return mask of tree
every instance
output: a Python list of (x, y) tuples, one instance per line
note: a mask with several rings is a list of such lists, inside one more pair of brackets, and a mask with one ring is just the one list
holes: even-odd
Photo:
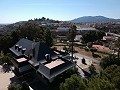
[(47, 19), (44, 17), (40, 18), (44, 21)]
[(97, 74), (95, 66), (92, 64), (89, 66), (89, 70), (91, 74), (92, 75), (96, 75)]
[(19, 84), (13, 83), (8, 86), (8, 90), (21, 90), (21, 85)]
[(60, 86), (60, 90), (86, 90), (86, 88), (87, 80), (79, 77), (79, 76), (75, 74), (73, 75), (69, 78), (68, 77), (65, 81), (65, 83), (61, 83)]
[(112, 65), (108, 67), (107, 68), (100, 72), (101, 73), (97, 75), (92, 78), (91, 79), (88, 84), (88, 89), (86, 90), (120, 90), (120, 77), (119, 79), (120, 73), (120, 66), (114, 65)]
[(117, 43), (116, 41), (115, 45), (118, 49), (118, 58), (120, 58), (119, 56), (120, 50), (120, 38), (118, 38)]
[(107, 67), (115, 64), (120, 66), (120, 59), (113, 55), (110, 55), (110, 56), (103, 58), (100, 63), (101, 67), (104, 69)]
[(75, 74), (71, 76), (72, 77), (66, 79), (65, 82), (60, 84), (60, 90), (120, 90), (120, 77), (119, 79), (120, 73), (120, 66), (114, 65), (112, 65), (108, 67), (107, 68), (100, 72), (101, 73), (94, 76), (90, 79), (89, 80), (89, 81), (83, 78), (82, 78), (79, 76)]
[(63, 50), (65, 50), (65, 52), (68, 52), (68, 48), (65, 46), (64, 45)]
[(18, 84), (14, 82), (15, 83), (11, 83), (8, 87), (8, 90), (30, 90), (29, 86), (26, 81), (23, 81), (22, 84)]
[(93, 56), (94, 56), (94, 52), (97, 52), (97, 49), (93, 47), (91, 47), (90, 50), (91, 51)]
[(17, 43), (18, 39), (19, 41), (20, 35), (19, 37), (19, 33), (16, 29), (16, 31), (13, 31), (11, 34), (13, 45), (16, 43)]
[(10, 64), (12, 59), (10, 56), (6, 55), (0, 59), (3, 61), (1, 62), (5, 63)]
[(120, 77), (119, 79), (120, 73), (120, 66), (116, 65), (112, 65), (110, 66), (105, 69), (100, 73), (99, 78), (104, 80), (108, 81), (114, 85), (116, 89), (112, 89), (115, 90), (120, 90)]
[[(76, 26), (74, 25), (72, 25), (69, 30), (68, 37), (69, 41), (71, 41), (72, 53), (72, 58), (73, 56), (73, 45), (74, 39), (77, 33)], [(73, 61), (73, 60), (72, 59), (72, 61)]]
[(91, 80), (88, 84), (88, 86), (87, 90), (115, 90), (115, 88), (114, 84), (110, 83), (110, 82), (103, 79), (102, 79), (95, 77), (95, 78)]
[(8, 35), (3, 35), (5, 36), (0, 36), (0, 52), (1, 50), (5, 53), (7, 53), (9, 48), (12, 46), (12, 37)]
[(29, 22), (28, 22), (24, 24), (19, 26), (17, 29), (19, 34), (20, 38), (26, 38), (26, 37), (31, 40), (35, 39), (36, 40), (43, 42), (44, 38), (44, 31), (45, 29), (37, 24)]
[(85, 43), (92, 42), (97, 41), (95, 40), (100, 40), (104, 37), (102, 36), (105, 36), (105, 33), (101, 31), (90, 31), (86, 32), (85, 35), (84, 33), (82, 38)]
[(21, 90), (30, 90), (28, 83), (25, 81), (23, 81), (21, 86), (22, 86)]
[(74, 39), (77, 33), (76, 26), (74, 25), (72, 25), (69, 30), (68, 35), (69, 36), (67, 36), (69, 41), (74, 41)]
[(48, 29), (44, 31), (44, 37), (45, 41), (44, 41), (47, 46), (51, 47), (53, 45), (53, 41), (52, 36), (50, 30), (49, 31)]

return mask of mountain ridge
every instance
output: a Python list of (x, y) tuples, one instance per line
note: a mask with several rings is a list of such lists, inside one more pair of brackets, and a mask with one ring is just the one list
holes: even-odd
[(75, 18), (77, 19), (70, 20), (70, 22), (81, 23), (79, 22), (84, 23), (92, 23), (97, 22), (95, 23), (100, 22), (120, 22), (120, 19), (109, 18), (104, 16), (82, 16), (84, 17)]

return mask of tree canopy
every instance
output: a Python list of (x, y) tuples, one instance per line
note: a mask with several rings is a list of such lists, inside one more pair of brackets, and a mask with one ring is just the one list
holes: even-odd
[(4, 53), (8, 52), (9, 46), (10, 48), (13, 44), (12, 43), (12, 37), (8, 35), (2, 35), (4, 36), (0, 36), (0, 52), (2, 49)]
[(60, 90), (120, 90), (120, 77), (119, 79), (120, 73), (120, 66), (114, 65), (112, 65), (103, 70), (100, 74), (96, 75), (89, 80), (85, 79), (86, 78), (81, 78), (81, 77), (77, 75), (73, 75), (69, 78), (65, 80), (65, 82), (60, 84)]
[(44, 31), (43, 27), (40, 27), (39, 25), (32, 23), (28, 22), (23, 25), (21, 25), (17, 28), (17, 32), (19, 33), (20, 38), (26, 38), (26, 37), (31, 40), (35, 39), (39, 39), (37, 40), (42, 41), (44, 38), (43, 34), (44, 36)]
[(88, 43), (89, 42), (93, 42), (97, 40), (101, 40), (103, 37), (104, 35), (105, 37), (105, 33), (101, 31), (89, 31), (85, 33), (82, 38), (84, 42)]
[(74, 25), (72, 25), (69, 30), (68, 35), (68, 39), (69, 41), (73, 41), (77, 33), (76, 26)]
[(44, 43), (48, 46), (52, 46), (53, 42), (52, 36), (50, 30), (46, 29), (44, 32)]
[(29, 86), (27, 82), (23, 81), (22, 84), (18, 84), (14, 82), (15, 83), (11, 83), (8, 87), (8, 90), (30, 90)]
[(120, 66), (120, 58), (115, 57), (117, 56), (111, 55), (110, 56), (103, 58), (100, 63), (101, 67), (104, 69), (107, 67), (115, 64)]
[(85, 90), (86, 89), (86, 85), (87, 81), (86, 79), (83, 79), (78, 76), (75, 74), (73, 75), (69, 78), (68, 77), (65, 81), (65, 83), (61, 83), (60, 88), (60, 90)]

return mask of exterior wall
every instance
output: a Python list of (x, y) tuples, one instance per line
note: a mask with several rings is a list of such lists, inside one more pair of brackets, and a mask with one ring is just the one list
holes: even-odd
[(54, 81), (54, 78), (53, 78), (48, 81), (50, 82)]
[(33, 68), (29, 65), (24, 65), (26, 66), (19, 67), (19, 72), (21, 72), (19, 73), (24, 72), (28, 70), (32, 69)]

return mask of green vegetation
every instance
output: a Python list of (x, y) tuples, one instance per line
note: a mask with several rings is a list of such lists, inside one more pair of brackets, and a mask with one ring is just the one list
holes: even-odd
[(2, 64), (4, 64), (5, 63), (9, 65), (10, 63), (11, 65), (11, 62), (12, 58), (10, 54), (6, 54), (6, 55), (0, 58), (1, 65)]
[(45, 44), (51, 47), (53, 45), (53, 41), (52, 36), (50, 30), (49, 31), (48, 29), (44, 31), (44, 40), (45, 38), (44, 42)]
[(8, 35), (2, 35), (4, 36), (0, 36), (0, 52), (2, 49), (4, 53), (7, 53), (8, 52), (8, 48), (12, 46), (13, 45), (12, 42), (13, 44), (12, 37)]
[(120, 58), (120, 54), (119, 56), (120, 52), (120, 39), (119, 37), (115, 44), (118, 49), (118, 58)]
[(69, 78), (65, 80), (65, 82), (60, 84), (60, 90), (119, 90), (120, 88), (120, 77), (119, 79), (120, 73), (120, 66), (114, 65), (108, 67), (107, 68), (100, 73), (101, 74), (96, 75), (89, 80), (88, 80), (84, 78), (82, 78), (77, 75), (73, 75)]
[(56, 77), (54, 81), (49, 85), (53, 88), (55, 88), (52, 90), (59, 90), (58, 87), (59, 89), (60, 83), (63, 83), (66, 78), (70, 78), (71, 76), (71, 75), (79, 73), (78, 72), (78, 70), (75, 66), (73, 70), (73, 68), (66, 71)]
[(112, 65), (114, 65), (115, 64), (120, 66), (120, 58), (115, 57), (117, 56), (111, 55), (102, 59), (100, 64), (103, 69), (104, 69), (109, 66)]
[(30, 90), (29, 87), (28, 83), (24, 81), (23, 83), (22, 81), (22, 84), (13, 83), (8, 86), (8, 90)]
[(73, 41), (77, 33), (76, 26), (74, 25), (70, 27), (68, 34), (68, 39), (69, 41)]
[(68, 77), (65, 81), (65, 83), (61, 83), (60, 86), (60, 90), (86, 90), (86, 86), (87, 80), (79, 77), (79, 76), (75, 74), (73, 75), (69, 78)]
[(42, 27), (38, 25), (33, 23), (28, 22), (24, 24), (19, 26), (16, 31), (11, 32), (11, 34), (7, 35), (1, 35), (0, 38), (0, 51), (2, 50), (5, 54), (9, 52), (9, 48), (13, 46), (18, 40), (22, 38), (26, 38), (26, 37), (30, 40), (34, 40), (39, 41), (45, 43), (49, 46), (52, 46), (53, 44), (53, 40), (50, 30), (45, 27)]
[(101, 31), (90, 31), (86, 32), (83, 36), (83, 38), (82, 38), (85, 43), (97, 41), (95, 40), (100, 40), (104, 37), (102, 36), (105, 36), (105, 33)]

